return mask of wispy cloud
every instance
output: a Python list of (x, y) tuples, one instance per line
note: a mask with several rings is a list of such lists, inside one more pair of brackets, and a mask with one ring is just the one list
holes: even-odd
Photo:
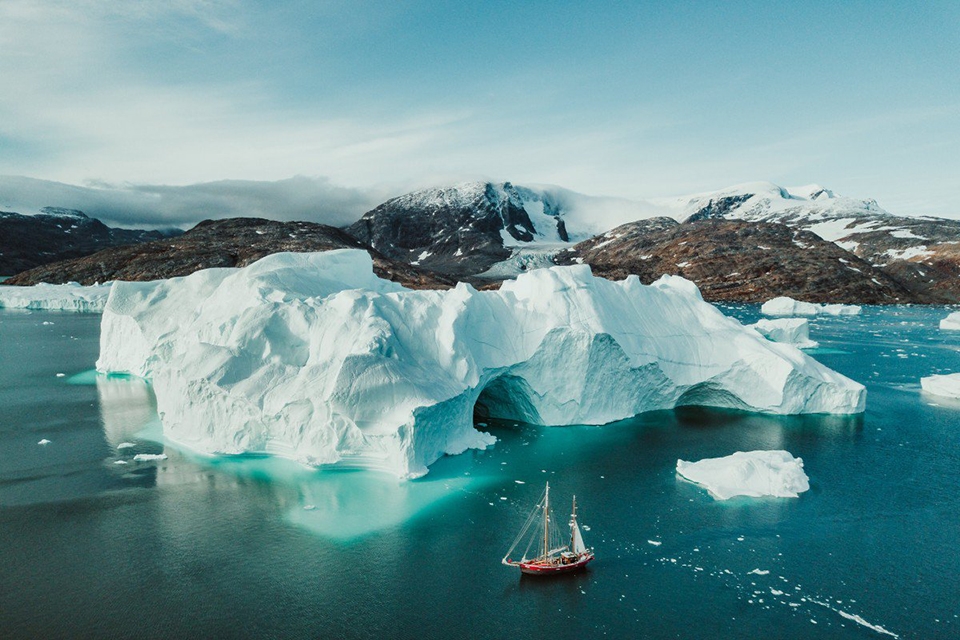
[(181, 186), (130, 184), (117, 185), (104, 183), (81, 186), (14, 176), (0, 176), (0, 210), (30, 214), (48, 206), (78, 209), (111, 225), (158, 227), (178, 226), (188, 227), (204, 219), (234, 217), (259, 217), (282, 220), (305, 220), (340, 226), (353, 222), (364, 213), (395, 193), (377, 189), (355, 189), (336, 186), (323, 178), (296, 177), (275, 182), (228, 180)]
[[(702, 191), (758, 179), (788, 184), (818, 182), (851, 195), (874, 198), (898, 213), (949, 213), (960, 196), (949, 184), (960, 168), (954, 149), (960, 141), (956, 105), (960, 97), (936, 62), (950, 53), (935, 49), (948, 36), (929, 24), (880, 24), (887, 32), (852, 31), (830, 16), (830, 7), (792, 9), (790, 30), (773, 35), (768, 20), (785, 9), (699, 8), (600, 3), (588, 12), (576, 3), (556, 3), (548, 12), (532, 3), (505, 3), (502, 11), (452, 9), (443, 3), (327, 0), (321, 3), (238, 0), (0, 0), (0, 161), (0, 174), (24, 175), (76, 184), (92, 181), (139, 185), (282, 181), (296, 175), (325, 176), (326, 184), (366, 192), (396, 193), (408, 187), (486, 176), (514, 181), (561, 184), (575, 190), (637, 199)], [(715, 42), (716, 33), (737, 33), (738, 37)]]

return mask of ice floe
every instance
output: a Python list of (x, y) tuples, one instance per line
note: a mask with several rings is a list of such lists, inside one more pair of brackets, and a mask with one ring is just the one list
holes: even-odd
[(478, 291), (465, 283), (445, 291), (412, 291), (373, 275), (371, 257), (363, 251), (343, 250), (312, 254), (273, 254), (243, 269), (212, 269), (165, 281), (114, 284), (102, 321), (99, 371), (131, 373), (151, 380), (166, 437), (206, 453), (268, 452), (312, 465), (331, 464), (378, 468), (406, 477), (421, 476), (439, 456), (492, 445), (494, 438), (473, 428), (474, 405), (491, 417), (548, 425), (604, 424), (646, 411), (685, 405), (702, 405), (781, 414), (863, 412), (865, 397), (863, 386), (829, 369), (791, 347), (770, 342), (703, 301), (693, 282), (667, 275), (648, 287), (632, 276), (619, 283), (593, 277), (587, 265), (541, 269), (526, 273), (495, 291)]
[(810, 339), (809, 334), (809, 321), (805, 318), (777, 318), (775, 319), (762, 319), (750, 326), (757, 330), (768, 339), (780, 343), (791, 344), (799, 348), (814, 348), (818, 346), (817, 342)]
[(785, 450), (740, 452), (720, 458), (711, 458), (693, 462), (677, 460), (677, 473), (686, 479), (706, 488), (715, 499), (724, 500), (737, 496), (760, 497), (795, 497), (809, 489), (809, 480), (803, 469), (802, 459), (794, 457)]
[(853, 315), (861, 314), (862, 308), (857, 305), (833, 304), (823, 304), (798, 301), (788, 297), (776, 297), (764, 303), (761, 307), (761, 313), (770, 316), (782, 316)]
[(946, 318), (942, 319), (939, 324), (939, 328), (943, 330), (960, 331), (960, 312), (954, 312), (949, 314)]
[(85, 286), (74, 283), (68, 284), (40, 284), (32, 286), (0, 286), (0, 308), (38, 310), (55, 310), (81, 312), (102, 312), (112, 284)]
[(138, 462), (166, 460), (168, 458), (167, 454), (136, 454), (133, 458), (133, 460)]
[(960, 399), (960, 373), (952, 373), (954, 374), (934, 375), (921, 378), (921, 386), (923, 390), (931, 394), (944, 397)]

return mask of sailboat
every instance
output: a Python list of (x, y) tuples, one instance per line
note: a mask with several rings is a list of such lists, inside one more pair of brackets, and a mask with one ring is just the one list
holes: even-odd
[[(575, 571), (583, 568), (595, 557), (592, 548), (586, 548), (577, 522), (576, 509), (576, 496), (573, 497), (573, 506), (569, 525), (570, 529), (569, 540), (564, 536), (554, 522), (550, 507), (550, 488), (548, 483), (539, 501), (502, 561), (503, 565), (519, 567), (522, 573), (534, 575), (550, 575)], [(520, 560), (512, 560), (511, 555), (524, 540), (528, 542)], [(536, 543), (537, 548), (535, 556), (531, 558), (527, 556)]]

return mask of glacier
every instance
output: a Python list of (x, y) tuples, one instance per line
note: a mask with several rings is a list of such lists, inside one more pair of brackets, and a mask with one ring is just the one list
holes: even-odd
[(111, 288), (110, 284), (84, 286), (76, 283), (60, 284), (43, 284), (29, 286), (0, 286), (0, 308), (36, 310), (51, 310), (96, 313), (102, 312)]
[(652, 410), (699, 405), (781, 414), (863, 412), (865, 387), (823, 366), (790, 345), (772, 343), (704, 301), (694, 283), (669, 275), (646, 287), (634, 275), (618, 283), (593, 276), (586, 265), (540, 269), (521, 275), (495, 291), (478, 291), (464, 282), (449, 290), (411, 290), (374, 276), (370, 255), (357, 249), (309, 254), (274, 253), (243, 269), (211, 269), (164, 281), (114, 283), (103, 313), (98, 371), (131, 374), (151, 380), (166, 439), (209, 454), (266, 452), (311, 465), (375, 468), (407, 478), (421, 476), (441, 456), (489, 446), (496, 438), (473, 428), (473, 414), (543, 425), (604, 424)]
[(803, 469), (802, 459), (796, 458), (786, 451), (781, 450), (767, 451), (738, 452), (725, 457), (704, 459), (697, 462), (677, 461), (677, 473), (684, 478), (706, 488), (716, 500), (725, 500), (736, 496), (757, 497), (795, 497), (809, 489), (809, 480)]

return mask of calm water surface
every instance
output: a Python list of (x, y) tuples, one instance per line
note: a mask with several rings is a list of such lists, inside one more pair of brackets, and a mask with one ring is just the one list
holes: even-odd
[[(811, 333), (821, 344), (814, 357), (868, 386), (867, 413), (861, 417), (773, 417), (697, 409), (653, 413), (603, 427), (542, 428), (500, 422), (485, 426), (501, 440), (493, 449), (440, 460), (424, 479), (408, 483), (368, 472), (318, 472), (266, 457), (207, 458), (164, 444), (147, 386), (135, 379), (97, 377), (90, 373), (98, 353), (99, 316), (0, 311), (0, 637), (118, 637), (450, 638), (454, 637), (823, 638), (887, 637), (880, 628), (904, 638), (960, 638), (960, 406), (920, 393), (920, 376), (960, 370), (960, 336), (937, 331), (946, 309), (905, 308), (867, 309), (857, 318), (816, 318)], [(548, 478), (558, 503), (577, 493), (586, 541), (599, 556), (587, 572), (559, 579), (522, 578), (498, 563)], [(812, 489), (797, 499), (715, 501), (704, 491), (675, 477), (675, 461), (781, 447), (803, 458)], [(726, 309), (746, 321), (757, 317), (756, 306)], [(167, 454), (166, 460), (134, 461), (143, 454)]]

